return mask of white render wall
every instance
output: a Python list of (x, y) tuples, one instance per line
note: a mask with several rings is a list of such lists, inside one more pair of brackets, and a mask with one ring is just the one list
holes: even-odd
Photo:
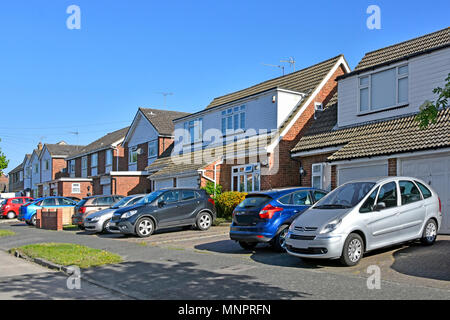
[(354, 76), (338, 81), (338, 127), (387, 118), (415, 112), (419, 111), (419, 106), (426, 100), (435, 100), (437, 96), (432, 91), (435, 87), (444, 85), (445, 79), (450, 71), (450, 48), (446, 48), (416, 57), (383, 68), (388, 69), (397, 65), (405, 64), (406, 61), (409, 65), (409, 86), (408, 95), (409, 105), (401, 108), (382, 111), (376, 113), (358, 116), (358, 78), (364, 74)]
[[(40, 182), (44, 182), (51, 181), (52, 179), (52, 174), (51, 176), (52, 168), (52, 159), (50, 154), (47, 149), (48, 148), (45, 148), (42, 155), (41, 160), (41, 177), (42, 181)], [(49, 160), (49, 169), (47, 170), (45, 170), (45, 161)]]
[[(37, 191), (37, 186), (35, 185), (41, 182), (40, 177), (40, 170), (41, 170), (40, 166), (40, 162), (36, 154), (34, 152), (31, 160), (32, 170), (31, 189), (36, 189)], [(35, 164), (38, 164), (38, 171), (36, 174), (35, 171)]]
[[(137, 116), (135, 129), (131, 133), (130, 131), (130, 136), (128, 142), (128, 148), (132, 147), (154, 140), (158, 138), (158, 133), (148, 120), (140, 114)], [(128, 171), (137, 171), (137, 163), (134, 164), (128, 164)], [(128, 158), (127, 161), (128, 163)]]

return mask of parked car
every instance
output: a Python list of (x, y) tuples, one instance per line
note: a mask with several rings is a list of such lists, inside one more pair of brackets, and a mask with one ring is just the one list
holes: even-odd
[(68, 198), (74, 200), (75, 202), (79, 202), (81, 199), (77, 197), (70, 196), (66, 198)]
[(416, 178), (402, 177), (391, 177), (379, 179), (355, 181), (344, 184), (327, 195), (311, 208), (297, 218), (291, 225), (286, 240), (286, 248), (288, 253), (295, 256), (307, 258), (315, 258), (340, 259), (343, 264), (349, 266), (356, 265), (365, 253), (372, 250), (408, 241), (419, 239), (426, 245), (432, 245), (435, 241), (442, 219), (442, 211), (441, 202), (435, 191), (424, 182)]
[(152, 192), (145, 197), (139, 202), (133, 206), (116, 210), (110, 223), (110, 230), (118, 230), (122, 233), (127, 234), (133, 234), (139, 237), (148, 237), (156, 230), (169, 227), (194, 226), (201, 230), (205, 230), (209, 229), (216, 217), (214, 201), (204, 190), (198, 189), (170, 188)]
[(15, 197), (13, 198), (5, 199), (1, 199), (3, 200), (0, 204), (0, 216), (3, 218), (13, 219), (19, 215), (19, 210), (22, 205), (29, 201), (33, 200), (33, 198), (27, 197)]
[(108, 209), (115, 203), (123, 198), (123, 196), (117, 195), (98, 195), (96, 196), (92, 196), (86, 197), (81, 200), (76, 204), (74, 216), (73, 214), (72, 219), (72, 224), (78, 226), (82, 230), (84, 230), (83, 222), (85, 217), (90, 214), (101, 210)]
[(114, 212), (118, 209), (134, 205), (143, 198), (146, 194), (139, 194), (128, 196), (123, 198), (117, 202), (110, 208), (98, 211), (90, 214), (85, 217), (83, 225), (86, 231), (101, 232), (113, 232), (109, 227), (110, 221), (112, 217)]
[(243, 202), (238, 205), (233, 212), (233, 216), (232, 223), (230, 227), (230, 238), (238, 242), (242, 248), (249, 250), (255, 248), (258, 243), (269, 243), (273, 249), (279, 252), (284, 251), (285, 236), (292, 221), (299, 215), (320, 199), (326, 195), (326, 191), (313, 188), (306, 188), (293, 188), (273, 190), (265, 192), (257, 192), (248, 194)]
[(18, 219), (24, 221), (28, 224), (32, 225), (36, 225), (36, 212), (38, 209), (49, 208), (53, 208), (74, 207), (76, 204), (76, 202), (68, 198), (62, 197), (52, 196), (50, 197), (45, 197), (36, 199), (21, 206), (20, 209)]

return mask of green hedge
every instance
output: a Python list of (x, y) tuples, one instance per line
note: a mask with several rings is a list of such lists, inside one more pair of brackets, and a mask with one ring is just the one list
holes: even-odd
[(247, 193), (231, 191), (229, 192), (225, 192), (217, 196), (215, 200), (216, 209), (217, 213), (217, 217), (220, 218), (231, 219), (232, 213), (236, 206), (244, 200)]

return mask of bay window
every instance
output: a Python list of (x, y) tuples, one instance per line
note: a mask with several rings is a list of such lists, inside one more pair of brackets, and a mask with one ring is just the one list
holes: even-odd
[(358, 81), (359, 95), (359, 112), (363, 113), (368, 112), (381, 110), (406, 104), (408, 103), (408, 65), (403, 65), (397, 67), (359, 77)]

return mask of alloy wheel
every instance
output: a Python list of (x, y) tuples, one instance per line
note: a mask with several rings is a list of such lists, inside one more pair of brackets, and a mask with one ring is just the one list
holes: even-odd
[(144, 220), (139, 224), (138, 228), (140, 233), (145, 236), (151, 234), (152, 230), (153, 227), (151, 222), (148, 220)]
[(437, 233), (435, 223), (431, 222), (429, 222), (426, 228), (425, 235), (428, 241), (433, 241), (436, 236)]
[(349, 244), (348, 249), (348, 255), (349, 259), (353, 262), (357, 262), (360, 258), (362, 253), (362, 246), (361, 242), (357, 239), (353, 239)]
[(286, 228), (282, 230), (279, 236), (279, 241), (280, 247), (285, 248), (286, 242), (286, 236), (288, 232), (288, 228)]
[(209, 215), (207, 214), (205, 214), (200, 217), (199, 224), (202, 229), (208, 229), (211, 224), (211, 219)]
[(16, 217), (15, 213), (13, 211), (9, 211), (11, 212), (8, 212), (7, 217), (8, 219), (12, 219)]

